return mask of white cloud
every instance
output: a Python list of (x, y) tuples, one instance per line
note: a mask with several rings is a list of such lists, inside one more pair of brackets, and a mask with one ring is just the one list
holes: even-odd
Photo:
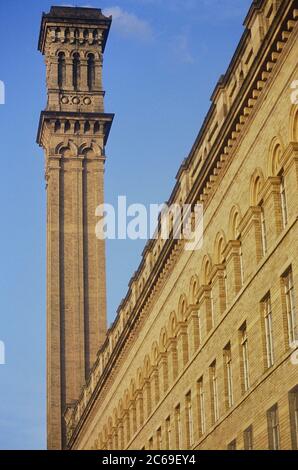
[(124, 36), (133, 36), (143, 40), (149, 40), (153, 38), (153, 33), (152, 29), (150, 25), (147, 21), (140, 18), (133, 13), (128, 12), (124, 10), (118, 6), (110, 7), (102, 10), (105, 16), (113, 16), (113, 24), (115, 28), (118, 32)]

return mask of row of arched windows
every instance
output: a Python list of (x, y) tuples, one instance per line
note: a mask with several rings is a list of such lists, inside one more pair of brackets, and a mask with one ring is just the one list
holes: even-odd
[(73, 130), (71, 127), (71, 123), (69, 120), (63, 121), (58, 120), (55, 122), (54, 131), (57, 132), (63, 131), (61, 132), (66, 133), (72, 130), (75, 134), (80, 133), (88, 133), (92, 130), (92, 133), (96, 134), (100, 132), (100, 123), (97, 121), (93, 123), (88, 121), (86, 121), (83, 123), (77, 121), (74, 123)]
[[(247, 241), (243, 239), (243, 218), (238, 207), (234, 206), (230, 212), (227, 238), (223, 231), (219, 232), (215, 239), (212, 257), (207, 253), (203, 258), (199, 273), (191, 278), (188, 295), (181, 295), (177, 309), (177, 315), (174, 311), (169, 315), (167, 323), (161, 331), (159, 341), (154, 343), (150, 354), (144, 358), (144, 366), (137, 371), (122, 399), (100, 434), (100, 441), (95, 444), (100, 448), (125, 448), (133, 436), (142, 426), (153, 410), (207, 336), (216, 327), (222, 316), (250, 276), (249, 270), (253, 262)], [(269, 245), (267, 237), (272, 225), (280, 227), (274, 231), (276, 237), (288, 224), (287, 187), (281, 162), (283, 151), (281, 145), (275, 142), (270, 158), (269, 179), (265, 181), (262, 171), (257, 168), (251, 178), (250, 189), (250, 207), (256, 224), (255, 239), (257, 250), (256, 263), (266, 256)], [(272, 200), (268, 205), (264, 204), (264, 190), (268, 182), (273, 185), (274, 211), (267, 215), (267, 208), (272, 206)]]
[(67, 28), (56, 28), (54, 31), (54, 35), (56, 39), (61, 38), (63, 39), (63, 42), (70, 42), (72, 43), (79, 40), (81, 42), (87, 41), (92, 43), (93, 42), (98, 40), (100, 36), (99, 31), (98, 29), (93, 29), (87, 30), (89, 29), (80, 30), (77, 28), (73, 29)]
[[(74, 90), (78, 90), (81, 85), (81, 63), (80, 54), (76, 52), (72, 57), (72, 85)], [(95, 55), (91, 53), (87, 55), (87, 85), (89, 90), (92, 91), (94, 87), (95, 83)], [(58, 84), (59, 88), (63, 88), (66, 84), (66, 60), (64, 51), (58, 54)]]

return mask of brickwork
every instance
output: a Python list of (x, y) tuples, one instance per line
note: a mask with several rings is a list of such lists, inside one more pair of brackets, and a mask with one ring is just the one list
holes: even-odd
[(97, 9), (77, 9), (65, 7), (52, 7), (50, 14), (43, 14), (39, 44), (39, 49), (45, 56), (47, 71), (48, 101), (46, 110), (41, 115), (38, 140), (46, 152), (47, 208), (47, 353), (48, 449), (65, 447), (65, 428), (63, 414), (66, 408), (77, 400), (96, 357), (98, 349), (105, 339), (106, 331), (105, 246), (95, 238), (95, 208), (104, 201), (104, 179), (105, 145), (112, 116), (104, 114), (101, 75), (103, 51), (111, 20), (105, 17)]
[[(185, 251), (185, 240), (151, 240), (145, 248), (141, 265), (131, 282), (127, 296), (120, 306), (114, 324), (108, 332), (84, 387), (76, 402), (65, 410), (67, 447), (71, 449), (240, 449), (297, 448), (297, 402), (298, 366), (291, 363), (292, 346), (291, 338), (297, 338), (298, 246), (297, 203), (298, 181), (298, 107), (291, 102), (291, 83), (298, 78), (298, 8), (297, 1), (278, 2), (273, 0), (253, 2), (245, 21), (245, 32), (227, 73), (219, 82), (212, 97), (213, 105), (189, 156), (180, 168), (170, 202), (204, 203), (204, 239), (202, 249), (195, 251)], [(53, 277), (48, 280), (48, 289), (57, 286), (55, 261), (52, 250), (48, 255), (49, 266), (53, 266)], [(52, 200), (49, 215), (57, 209), (57, 191), (50, 191)], [(70, 210), (75, 201), (75, 194), (69, 193), (63, 203)], [(58, 333), (53, 338), (50, 354), (58, 360), (55, 341), (59, 341)], [(265, 315), (264, 303), (269, 296), (270, 303)], [(59, 296), (50, 296), (50, 302), (59, 301)], [(57, 176), (51, 183), (57, 187), (59, 180)], [(272, 358), (268, 359), (268, 350), (273, 350)]]

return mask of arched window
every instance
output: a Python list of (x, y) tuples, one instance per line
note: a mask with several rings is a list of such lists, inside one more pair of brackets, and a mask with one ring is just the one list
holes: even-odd
[(79, 53), (75, 53), (73, 56), (73, 86), (75, 90), (77, 90), (79, 86), (80, 78), (80, 57)]
[(285, 185), (284, 174), (282, 170), (279, 174), (280, 178), (280, 200), (282, 216), (282, 222), (283, 228), (285, 228), (288, 222), (288, 210), (287, 206), (286, 189)]
[(241, 287), (243, 286), (244, 282), (244, 275), (243, 258), (242, 245), (241, 234), (239, 228), (240, 222), (240, 218), (239, 213), (236, 213), (234, 217), (234, 226), (235, 240), (238, 240), (240, 245), (239, 248), (239, 252), (240, 272), (240, 283)]
[(260, 201), (259, 206), (261, 210), (260, 215), (261, 233), (262, 251), (262, 255), (265, 256), (267, 252), (267, 237), (266, 224), (265, 213), (264, 208), (263, 201), (264, 200)]
[(95, 59), (93, 54), (89, 54), (88, 57), (88, 79), (87, 77), (88, 82), (88, 86), (89, 90), (92, 90), (94, 86), (95, 82)]
[(84, 40), (88, 40), (89, 34), (89, 33), (88, 29), (85, 29), (83, 33)]
[(242, 246), (241, 233), (239, 228), (240, 224), (240, 220), (241, 220), (239, 212), (236, 208), (233, 208), (233, 209), (230, 216), (231, 226), (230, 228), (231, 232), (232, 240), (236, 240), (239, 241), (239, 271), (240, 277), (236, 276), (240, 283), (237, 282), (237, 287), (236, 289), (237, 291), (243, 286), (244, 282), (244, 274), (243, 259)]
[(57, 132), (61, 129), (61, 123), (58, 119), (55, 123), (55, 126), (54, 131)]
[(78, 121), (76, 123), (75, 121), (74, 130), (75, 133), (79, 133), (80, 131), (80, 124)]
[(65, 54), (62, 52), (60, 52), (58, 56), (58, 84), (59, 88), (63, 87), (63, 86), (65, 83), (66, 73), (66, 69)]

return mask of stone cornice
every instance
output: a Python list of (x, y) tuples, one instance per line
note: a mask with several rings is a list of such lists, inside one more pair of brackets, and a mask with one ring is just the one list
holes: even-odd
[(106, 145), (114, 117), (114, 114), (106, 113), (71, 112), (61, 111), (42, 111), (40, 117), (38, 130), (36, 142), (41, 146), (44, 145), (43, 140), (43, 135), (44, 127), (46, 122), (50, 122), (54, 123), (56, 120), (60, 120), (64, 119), (68, 120), (91, 121), (98, 121), (105, 124), (104, 133), (104, 144)]

